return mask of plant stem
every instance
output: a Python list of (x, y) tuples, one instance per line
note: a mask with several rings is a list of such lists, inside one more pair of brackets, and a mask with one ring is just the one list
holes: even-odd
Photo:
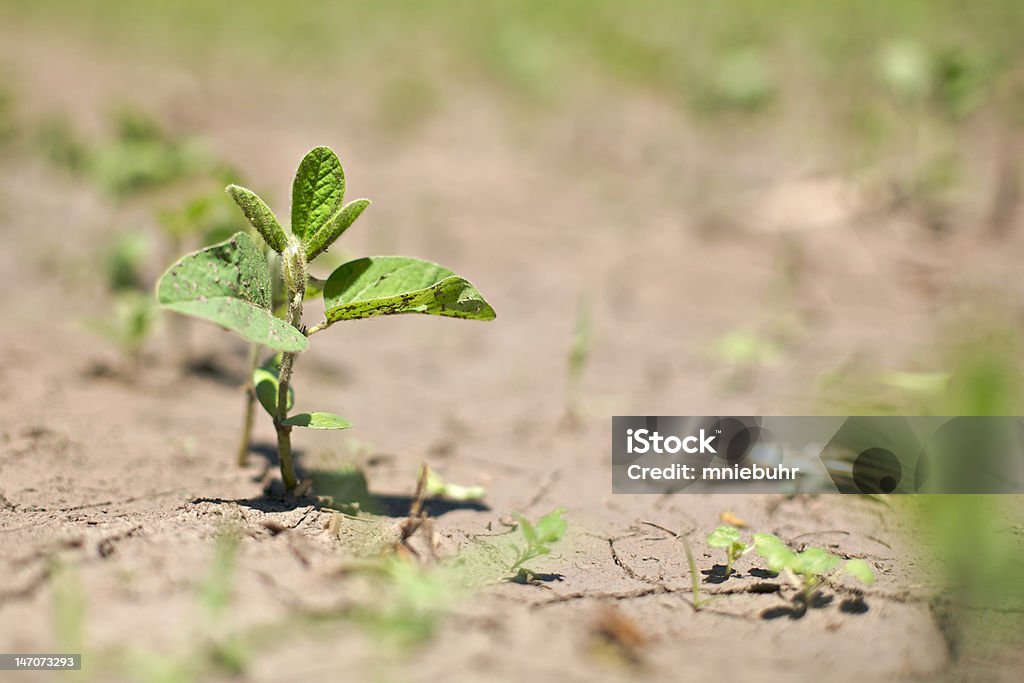
[(318, 332), (322, 331), (331, 325), (329, 321), (325, 319), (311, 328), (308, 329), (305, 333), (307, 337), (312, 335)]
[(692, 604), (695, 611), (700, 611), (702, 604), (700, 597), (700, 582), (695, 559), (690, 544), (685, 536), (681, 538), (687, 560), (689, 571), (691, 576), (692, 590), (693, 595)]
[[(289, 387), (296, 353), (287, 352), (282, 354), (279, 376), (277, 407), (274, 423), (277, 434), (279, 463), (285, 488), (289, 491), (293, 490), (297, 484), (291, 448), (290, 436), (292, 427), (283, 423), (287, 418), (288, 407), (287, 403)], [(301, 331), (303, 306), (307, 274), (302, 244), (289, 246), (284, 255), (285, 260), (282, 264), (286, 288), (289, 298), (287, 320), (292, 326)]]
[(247, 380), (243, 388), (245, 395), (245, 401), (243, 415), (243, 423), (237, 456), (237, 465), (243, 467), (247, 465), (251, 442), (251, 434), (253, 425), (256, 399), (255, 388), (252, 377), (257, 367), (259, 360), (260, 345), (253, 342), (250, 346), (247, 365), (248, 371)]

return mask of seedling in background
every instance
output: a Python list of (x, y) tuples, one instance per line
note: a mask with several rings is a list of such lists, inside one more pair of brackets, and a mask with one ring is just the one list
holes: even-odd
[(875, 575), (869, 564), (864, 559), (851, 559), (842, 564), (840, 558), (820, 548), (810, 547), (798, 552), (791, 549), (780, 539), (772, 534), (758, 533), (754, 535), (754, 549), (758, 555), (765, 559), (769, 570), (778, 574), (783, 574), (798, 591), (798, 599), (803, 606), (809, 605), (821, 584), (833, 580), (843, 573), (848, 574), (867, 586), (875, 582)]
[(582, 379), (590, 357), (593, 343), (591, 316), (591, 306), (589, 297), (581, 296), (577, 309), (577, 313), (567, 365), (567, 391), (568, 389), (566, 419), (571, 426), (578, 423), (583, 414), (582, 387)]
[(707, 536), (707, 544), (712, 547), (725, 549), (726, 555), (726, 561), (724, 574), (727, 579), (732, 573), (732, 566), (735, 560), (747, 550), (747, 546), (740, 540), (740, 533), (738, 529), (730, 525), (722, 525), (717, 528)]
[(482, 486), (465, 486), (449, 482), (445, 480), (426, 464), (421, 464), (421, 472), (426, 469), (426, 476), (424, 489), (426, 498), (438, 498), (458, 502), (470, 502), (483, 500), (487, 494), (486, 488)]
[(113, 303), (103, 317), (86, 321), (88, 327), (116, 345), (128, 360), (132, 371), (140, 366), (142, 348), (156, 327), (159, 320), (159, 310), (147, 290), (144, 264), (151, 251), (149, 242), (138, 232), (127, 232), (114, 239), (105, 257), (107, 286), (113, 297)]
[(567, 521), (563, 518), (567, 508), (559, 508), (540, 518), (535, 525), (521, 515), (516, 515), (523, 541), (523, 545), (516, 549), (517, 555), (510, 568), (510, 573), (517, 578), (533, 573), (523, 567), (524, 563), (536, 558), (551, 553), (551, 544), (560, 540), (564, 535), (567, 528)]
[(496, 313), (471, 283), (437, 264), (408, 257), (387, 256), (356, 259), (339, 266), (323, 283), (325, 318), (308, 330), (303, 324), (303, 309), (310, 283), (309, 265), (335, 242), (369, 206), (369, 200), (359, 199), (344, 205), (345, 179), (342, 165), (332, 149), (317, 146), (302, 159), (293, 183), (290, 234), (286, 232), (267, 204), (252, 191), (233, 184), (226, 189), (255, 229), (281, 260), (280, 278), (287, 303), (285, 319), (275, 317), (272, 307), (272, 278), (263, 251), (246, 232), (238, 232), (228, 240), (181, 257), (161, 278), (157, 291), (159, 303), (170, 310), (212, 321), (257, 344), (282, 353), (279, 368), (271, 372), (277, 385), (276, 398), (264, 405), (272, 414), (277, 435), (280, 468), (286, 489), (293, 490), (297, 484), (291, 448), (291, 431), (297, 427), (317, 429), (345, 429), (351, 426), (346, 419), (330, 412), (305, 412), (289, 416), (289, 401), (295, 357), (308, 348), (308, 338), (340, 321), (407, 313), (416, 313), (490, 321)]

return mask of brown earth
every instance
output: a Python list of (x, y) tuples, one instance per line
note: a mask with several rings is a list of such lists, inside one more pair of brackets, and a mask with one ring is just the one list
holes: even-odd
[[(373, 493), (408, 498), (424, 458), (452, 481), (488, 485), (487, 509), (455, 508), (435, 517), (442, 553), (471, 555), (517, 511), (533, 518), (564, 504), (571, 533), (555, 553), (532, 564), (553, 577), (536, 585), (495, 584), (456, 601), (435, 638), (416, 648), (394, 643), (337, 615), (376, 598), (346, 563), (388, 537), (399, 518), (343, 519), (339, 540), (326, 527), (332, 516), (309, 497), (289, 500), (264, 493), (267, 456), (240, 470), (233, 463), (245, 348), (226, 333), (195, 324), (191, 346), (215, 371), (182, 374), (166, 333), (153, 342), (139, 372), (128, 378), (107, 371), (122, 360), (81, 321), (102, 314), (105, 296), (89, 265), (103, 238), (124, 225), (148, 226), (142, 202), (115, 205), (15, 145), (0, 167), (0, 291), (4, 292), (0, 341), (0, 545), (0, 651), (47, 651), (55, 647), (54, 558), (74, 569), (86, 603), (85, 646), (100, 680), (144, 678), (122, 663), (121, 651), (187, 653), (203, 638), (197, 588), (210, 570), (217, 533), (230, 523), (242, 536), (227, 628), (257, 635), (242, 680), (300, 680), (328, 675), (363, 680), (684, 680), (694, 674), (741, 680), (930, 680), (953, 668), (947, 640), (930, 607), (934, 586), (911, 545), (911, 520), (878, 503), (836, 497), (714, 496), (612, 496), (609, 478), (609, 414), (798, 414), (817, 411), (815, 377), (850, 362), (885, 368), (910, 366), (969, 292), (1001, 290), (1018, 316), (1021, 286), (1011, 259), (1021, 240), (993, 244), (972, 228), (942, 242), (899, 213), (881, 213), (854, 188), (764, 145), (739, 145), (730, 156), (709, 153), (715, 143), (679, 122), (677, 112), (641, 95), (584, 123), (558, 115), (535, 131), (458, 90), (416, 133), (395, 142), (360, 103), (269, 74), (168, 69), (112, 57), (71, 41), (4, 31), (0, 56), (18, 91), (24, 119), (59, 110), (95, 130), (110, 101), (132, 100), (182, 129), (199, 130), (211, 149), (247, 170), (253, 186), (281, 207), (295, 162), (311, 145), (328, 144), (343, 153), (352, 195), (376, 200), (343, 247), (348, 253), (404, 253), (438, 261), (471, 278), (499, 312), (491, 325), (418, 318), (382, 319), (335, 327), (298, 360), (298, 406), (337, 410), (357, 426), (350, 434), (295, 436), (306, 471), (361, 456)], [(778, 592), (754, 593), (756, 562), (741, 560), (738, 578), (702, 589), (731, 594), (695, 613), (681, 544), (663, 529), (690, 533), (702, 570), (720, 561), (702, 540), (727, 509), (758, 529), (870, 560), (880, 580), (861, 594), (850, 584), (835, 588), (832, 602), (794, 620)], [(746, 372), (740, 379), (710, 351), (715, 339), (737, 328), (761, 329), (788, 315), (796, 327), (777, 363)], [(565, 428), (565, 365), (579, 295), (594, 301), (595, 341), (585, 376), (587, 415), (578, 429)], [(600, 650), (593, 635), (620, 616), (643, 634), (638, 664)], [(264, 418), (255, 430), (258, 453), (270, 453), (274, 433)], [(0, 673), (0, 680), (63, 680), (55, 675)], [(991, 675), (1012, 677), (997, 661)]]

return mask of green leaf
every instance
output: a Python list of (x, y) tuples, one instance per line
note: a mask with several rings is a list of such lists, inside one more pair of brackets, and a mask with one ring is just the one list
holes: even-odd
[(527, 543), (527, 546), (531, 548), (537, 544), (537, 531), (531, 522), (521, 515), (516, 514), (516, 517), (522, 534)]
[(345, 188), (345, 180), (342, 166), (337, 156), (331, 149), (322, 146), (312, 149), (302, 160), (294, 177), (292, 196), (292, 220), (291, 227), (293, 234), (305, 241), (307, 237), (315, 235), (320, 229), (341, 207)]
[(820, 576), (832, 570), (839, 562), (839, 558), (820, 548), (810, 547), (801, 552), (796, 555), (795, 561), (790, 564), (790, 568), (795, 572), (806, 575)]
[(874, 584), (876, 579), (875, 574), (869, 563), (862, 559), (852, 559), (847, 561), (844, 567), (844, 571), (866, 585), (870, 585)]
[(246, 188), (236, 185), (230, 185), (225, 189), (231, 197), (240, 208), (247, 219), (273, 250), (278, 253), (283, 253), (288, 243), (288, 238), (272, 211), (258, 195)]
[[(253, 384), (255, 388), (257, 399), (271, 417), (277, 417), (277, 404), (279, 388), (279, 369), (276, 364), (270, 364), (257, 368), (253, 373)], [(286, 406), (289, 411), (293, 407), (295, 394), (293, 386), (289, 384)]]
[(264, 254), (247, 234), (239, 232), (228, 240), (184, 256), (163, 275), (158, 283), (157, 296), (161, 306), (180, 313), (206, 319), (234, 331), (249, 340), (279, 351), (296, 352), (307, 349), (308, 341), (303, 333), (272, 315), (269, 309), (271, 301), (271, 282)]
[(306, 254), (307, 262), (312, 262), (315, 258), (328, 249), (335, 240), (343, 234), (371, 203), (369, 199), (358, 199), (346, 205), (337, 213), (322, 227), (314, 234), (306, 233)]
[(778, 573), (793, 565), (797, 558), (796, 554), (787, 547), (783, 541), (773, 534), (754, 533), (754, 545), (756, 553), (766, 560), (769, 570)]
[(486, 497), (486, 489), (482, 486), (465, 486), (448, 482), (428, 467), (425, 489), (427, 497), (435, 497), (458, 502), (479, 501)]
[(350, 428), (352, 425), (345, 419), (337, 415), (326, 412), (313, 412), (311, 413), (300, 413), (289, 417), (282, 422), (282, 424), (295, 427), (303, 427), (312, 429), (329, 430), (338, 430)]
[(319, 279), (312, 276), (308, 276), (304, 296), (304, 300), (309, 300), (318, 298), (322, 296), (324, 288), (326, 284), (326, 280)]
[(740, 531), (731, 525), (722, 525), (717, 528), (707, 536), (708, 545), (712, 547), (725, 548), (729, 548), (736, 544), (740, 543)]
[(407, 313), (420, 313), (470, 319), (494, 320), (495, 312), (472, 284), (439, 265), (418, 259), (393, 256), (359, 258), (342, 265), (331, 274), (327, 281), (324, 292), (327, 321), (332, 323), (341, 320)]
[(537, 538), (539, 542), (543, 544), (555, 542), (562, 538), (567, 528), (567, 523), (563, 516), (567, 510), (563, 506), (542, 517), (537, 523), (536, 528)]

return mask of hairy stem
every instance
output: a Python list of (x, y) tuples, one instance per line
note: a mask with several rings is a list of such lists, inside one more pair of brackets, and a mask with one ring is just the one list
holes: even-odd
[(254, 418), (256, 398), (255, 387), (253, 383), (253, 374), (258, 366), (260, 345), (253, 342), (250, 346), (247, 365), (248, 371), (247, 380), (243, 388), (245, 395), (242, 430), (240, 436), (237, 458), (238, 466), (243, 467), (247, 465), (251, 442), (251, 435)]
[[(283, 353), (280, 368), (276, 415), (274, 421), (277, 434), (279, 463), (285, 488), (291, 492), (297, 484), (292, 454), (290, 436), (292, 427), (283, 423), (288, 418), (288, 392), (296, 353)], [(301, 331), (303, 306), (307, 274), (302, 244), (297, 242), (285, 251), (283, 267), (286, 290), (289, 297), (287, 319), (292, 326)]]
[(307, 337), (312, 335), (318, 332), (322, 331), (332, 324), (326, 319), (308, 329), (305, 333)]

